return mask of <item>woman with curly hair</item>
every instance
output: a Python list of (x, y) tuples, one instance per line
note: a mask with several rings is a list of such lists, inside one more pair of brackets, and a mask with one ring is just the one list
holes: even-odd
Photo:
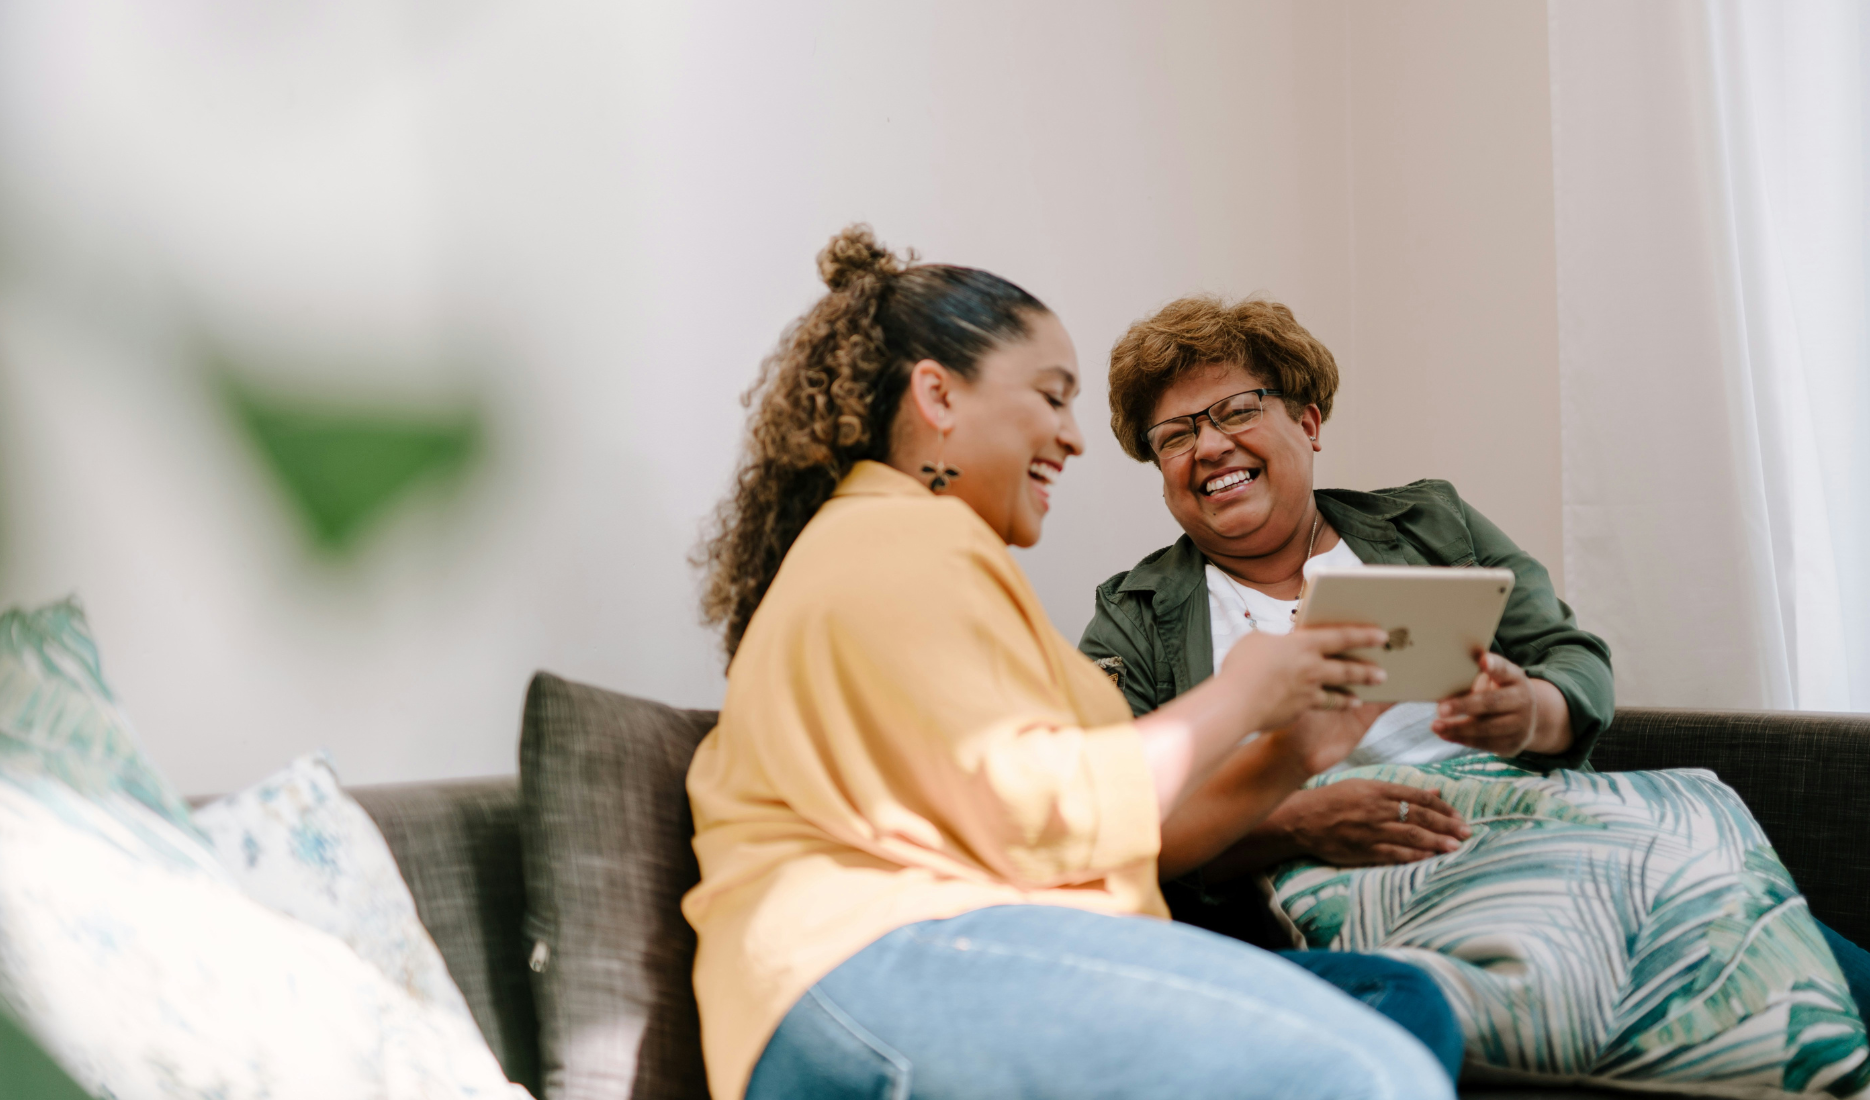
[(1453, 1086), (1430, 1052), (1402, 1028), (1288, 959), (1169, 920), (1156, 880), (1160, 822), (1221, 758), (1247, 751), (1236, 790), (1266, 811), (1350, 749), (1340, 687), (1378, 681), (1379, 669), (1332, 655), (1382, 640), (1371, 628), (1334, 628), (1244, 640), (1208, 682), (1138, 720), (1104, 674), (1057, 633), (1007, 547), (1037, 542), (1053, 483), (1082, 443), (1070, 406), (1079, 386), (1075, 350), (1057, 318), (1027, 292), (982, 270), (898, 261), (860, 225), (837, 235), (818, 260), (829, 293), (786, 332), (746, 401), (753, 410), (745, 458), (704, 553), (707, 618), (723, 627), (731, 667), (719, 724), (699, 748), (688, 777), (702, 879), (683, 903), (699, 939), (695, 978), (710, 1085), (715, 1096), (1078, 1097), (1451, 1097)]

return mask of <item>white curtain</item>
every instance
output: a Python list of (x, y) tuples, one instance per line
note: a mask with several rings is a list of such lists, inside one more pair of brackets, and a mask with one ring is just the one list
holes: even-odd
[(1550, 3), (1566, 572), (1571, 600), (1612, 645), (1622, 704), (1870, 711), (1870, 243), (1866, 161), (1870, 132), (1870, 7), (1856, 0), (1657, 0), (1554, 0)]

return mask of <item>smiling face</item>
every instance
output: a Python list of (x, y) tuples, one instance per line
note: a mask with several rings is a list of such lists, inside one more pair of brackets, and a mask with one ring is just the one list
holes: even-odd
[[(1313, 464), (1320, 424), (1318, 408), (1310, 406), (1295, 420), (1281, 398), (1264, 398), (1264, 412), (1249, 429), (1233, 437), (1219, 431), (1204, 417), (1198, 420), (1199, 435), (1195, 448), (1159, 461), (1168, 508), (1202, 552), (1216, 558), (1254, 558), (1274, 553), (1289, 544), (1301, 526), (1310, 522)], [(1190, 371), (1165, 390), (1157, 403), (1150, 423), (1199, 412), (1228, 396), (1271, 385), (1237, 364), (1208, 364)]]
[[(1037, 544), (1049, 505), (1050, 487), (1070, 457), (1082, 453), (1083, 439), (1070, 406), (1078, 391), (1078, 369), (1075, 350), (1061, 323), (1051, 313), (1028, 314), (1029, 337), (1000, 345), (980, 357), (972, 382), (954, 376), (945, 398), (953, 423), (944, 450), (945, 463), (963, 472), (941, 492), (966, 501), (1009, 544), (1025, 547)], [(932, 446), (925, 455), (907, 454), (916, 466), (935, 457)]]

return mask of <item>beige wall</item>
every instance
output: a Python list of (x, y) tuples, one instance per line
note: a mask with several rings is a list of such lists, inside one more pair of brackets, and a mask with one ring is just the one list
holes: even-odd
[(1344, 396), (1330, 436), (1335, 450), (1320, 480), (1361, 487), (1396, 484), (1422, 477), (1443, 478), (1551, 569), (1562, 587), (1556, 296), (1546, 6), (1541, 0), (1418, 0), (1402, 4), (1368, 0), (1348, 5), (1344, 36), (1350, 188), (1352, 330), (1344, 341)]
[[(1235, 64), (1212, 76), (1210, 55), (1182, 56), (1180, 68), (1208, 75), (1203, 105), (1230, 96), (1245, 140), (1187, 163), (1195, 171), (1172, 222), (1187, 235), (1188, 261), (1159, 271), (1132, 269), (1120, 260), (1073, 278), (1059, 298), (1087, 364), (1097, 360), (1124, 322), (1169, 298), (1198, 289), (1282, 299), (1337, 355), (1344, 380), (1316, 475), (1320, 485), (1372, 489), (1424, 478), (1443, 478), (1549, 568), (1563, 593), (1554, 236), (1546, 14), (1544, 0), (1354, 0), (1255, 7), (1231, 29)], [(1029, 569), (1061, 628), (1074, 638), (1090, 615), (1088, 588), (1178, 533), (1162, 522), (1153, 473), (1123, 460), (1112, 441), (1099, 438), (1062, 493), (1043, 544), (1027, 555)], [(1087, 421), (1102, 417), (1103, 390), (1094, 385), (1083, 402)]]
[[(836, 0), (623, 5), (489, 3), (434, 11), (420, 34), (382, 13), (372, 34), (331, 6), (302, 6), (259, 29), (204, 8), (184, 18), (110, 0), (19, 0), (19, 29), (0, 48), (0, 468), (0, 603), (83, 595), (112, 675), (159, 761), (189, 790), (229, 789), (321, 744), (353, 783), (511, 771), (521, 692), (535, 667), (688, 706), (718, 703), (723, 676), (685, 558), (735, 462), (743, 413), (736, 400), (783, 326), (819, 294), (810, 258), (841, 224), (869, 219), (888, 242), (1006, 274), (1054, 305), (1079, 344), (1090, 451), (1062, 479), (1044, 543), (1023, 558), (1058, 627), (1074, 638), (1090, 616), (1093, 586), (1176, 536), (1152, 469), (1127, 460), (1103, 428), (1106, 349), (1131, 320), (1188, 291), (1282, 298), (1341, 356), (1346, 386), (1326, 438), (1322, 482), (1368, 488), (1444, 476), (1552, 567), (1559, 562), (1551, 191), (1543, 0), (889, 4)], [(369, 383), (403, 395), (469, 385), (489, 408), (491, 441), (481, 472), (457, 495), (413, 501), (342, 562), (312, 556), (189, 354), (200, 331), (234, 342), (308, 392), (356, 393), (341, 365), (369, 364)]]

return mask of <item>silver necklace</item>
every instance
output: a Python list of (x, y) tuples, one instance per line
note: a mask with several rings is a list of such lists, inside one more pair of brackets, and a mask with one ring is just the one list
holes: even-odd
[[(1311, 530), (1304, 562), (1309, 563), (1313, 553), (1322, 518), (1321, 514), (1315, 514), (1313, 526)], [(1308, 583), (1303, 574), (1304, 565), (1301, 564), (1301, 586), (1299, 598), (1299, 603), (1303, 601)], [(1257, 620), (1249, 607), (1246, 611), (1246, 617), (1249, 623), (1257, 629)], [(1298, 606), (1294, 606), (1290, 616), (1295, 622), (1298, 612)]]

